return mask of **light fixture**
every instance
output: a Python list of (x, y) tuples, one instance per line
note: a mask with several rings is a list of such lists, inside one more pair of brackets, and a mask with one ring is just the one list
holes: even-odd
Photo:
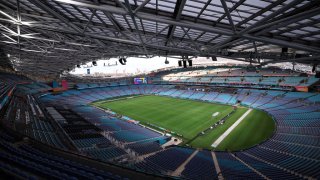
[(165, 63), (165, 64), (169, 64), (169, 62), (166, 56)]
[(125, 59), (127, 58), (121, 57), (119, 59), (120, 64), (125, 65), (126, 65), (127, 60)]
[(187, 68), (187, 61), (185, 60), (183, 60), (183, 67), (186, 68)]

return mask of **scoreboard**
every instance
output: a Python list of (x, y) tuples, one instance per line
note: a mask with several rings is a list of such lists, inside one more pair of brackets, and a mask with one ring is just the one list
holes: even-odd
[(147, 78), (143, 77), (144, 78), (134, 78), (134, 84), (147, 84)]

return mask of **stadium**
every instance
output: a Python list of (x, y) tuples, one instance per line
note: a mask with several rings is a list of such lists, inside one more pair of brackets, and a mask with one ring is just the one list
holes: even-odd
[(320, 179), (320, 1), (316, 0), (103, 0), (0, 0), (0, 171), (2, 179), (191, 179)]

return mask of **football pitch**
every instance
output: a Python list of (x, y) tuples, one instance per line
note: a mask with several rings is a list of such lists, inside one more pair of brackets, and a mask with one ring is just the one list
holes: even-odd
[[(233, 111), (233, 107), (229, 105), (225, 105), (206, 102), (168, 97), (149, 95), (147, 96), (137, 96), (130, 98), (120, 98), (116, 99), (99, 101), (91, 105), (106, 109), (110, 109), (118, 114), (124, 115), (138, 121), (142, 124), (149, 126), (152, 124), (152, 128), (160, 130), (157, 126), (173, 132), (179, 135), (182, 135), (183, 145), (187, 142), (190, 147), (212, 149), (211, 144), (248, 110), (244, 107), (237, 108), (233, 114), (226, 118), (225, 123), (207, 131), (205, 134), (200, 134), (205, 130)], [(274, 121), (264, 112), (256, 110), (253, 110), (214, 150), (228, 150), (233, 151), (248, 148), (269, 138), (273, 133), (275, 126)], [(220, 113), (214, 117), (212, 115), (218, 112)]]

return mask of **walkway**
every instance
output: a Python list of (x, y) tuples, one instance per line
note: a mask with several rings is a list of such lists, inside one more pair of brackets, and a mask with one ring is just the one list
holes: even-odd
[(193, 152), (188, 158), (188, 159), (185, 160), (175, 171), (171, 173), (171, 176), (180, 176), (183, 171), (185, 168), (185, 167), (190, 161), (199, 151), (200, 150), (197, 150)]
[(218, 180), (223, 180), (224, 179), (221, 173), (221, 171), (218, 161), (214, 152), (213, 151), (211, 152), (214, 164), (215, 170), (218, 175)]

